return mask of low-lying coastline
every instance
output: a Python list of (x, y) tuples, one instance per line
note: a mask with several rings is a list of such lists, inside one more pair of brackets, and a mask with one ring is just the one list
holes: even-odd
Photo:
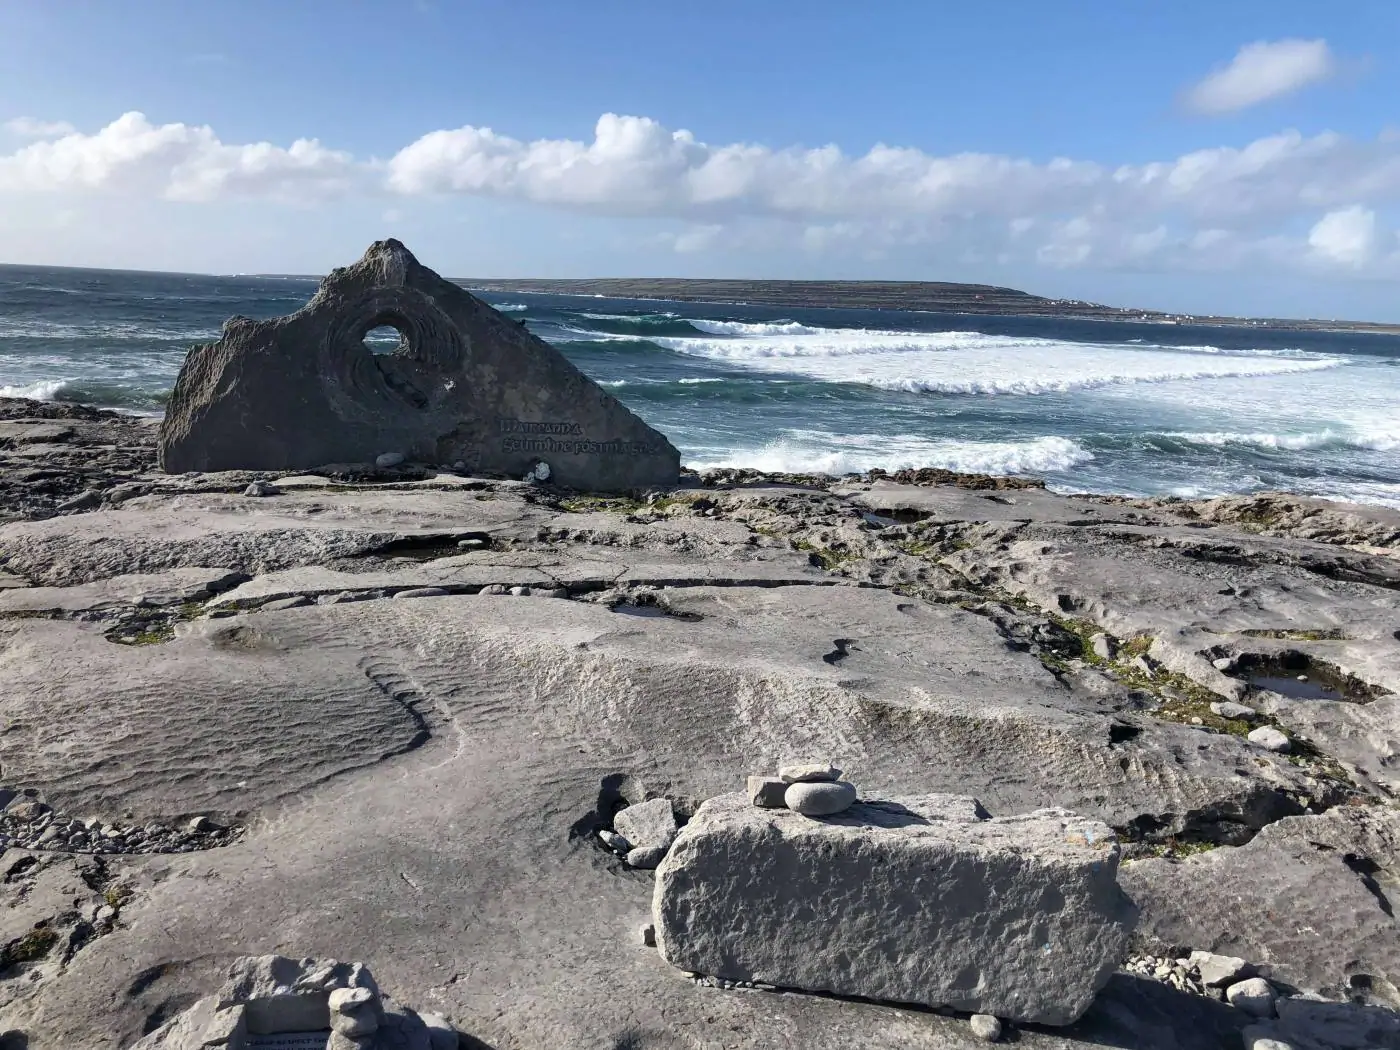
[(829, 308), (916, 311), (959, 314), (1071, 318), (1083, 320), (1122, 321), (1246, 327), (1287, 330), (1398, 334), (1400, 324), (1329, 319), (1256, 318), (1164, 312), (1158, 310), (1109, 306), (1080, 300), (1051, 298), (1004, 287), (948, 282), (814, 281), (657, 278), (546, 279), (461, 278), (457, 280), (469, 289), (488, 292), (531, 293), (624, 299), (758, 305), (811, 309)]

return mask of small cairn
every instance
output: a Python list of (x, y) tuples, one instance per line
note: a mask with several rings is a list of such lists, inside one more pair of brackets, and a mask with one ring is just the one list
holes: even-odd
[(747, 783), (750, 800), (753, 806), (761, 808), (784, 808), (809, 817), (832, 816), (848, 809), (858, 800), (855, 784), (840, 779), (843, 771), (827, 761), (793, 763), (780, 765), (777, 778), (759, 775), (749, 777)]

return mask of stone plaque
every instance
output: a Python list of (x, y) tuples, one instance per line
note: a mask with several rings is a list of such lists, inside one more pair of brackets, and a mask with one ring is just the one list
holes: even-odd
[(327, 1050), (331, 1032), (329, 1030), (318, 1032), (303, 1032), (274, 1034), (248, 1035), (246, 1045), (249, 1050)]

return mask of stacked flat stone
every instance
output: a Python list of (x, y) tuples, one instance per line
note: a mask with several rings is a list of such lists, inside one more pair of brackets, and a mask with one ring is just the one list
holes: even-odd
[(410, 1046), (422, 1050), (454, 1050), (459, 1044), (459, 1033), (446, 1019), (386, 1003), (372, 975), (363, 964), (311, 959), (296, 960), (278, 956), (240, 958), (232, 966), (219, 993), (201, 999), (134, 1045), (133, 1050), (241, 1050), (266, 1043), (268, 1037), (305, 1035), (311, 1038), (330, 1029), (326, 1050), (386, 1050)]
[(752, 806), (763, 808), (786, 808), (809, 817), (831, 816), (844, 811), (857, 801), (857, 790), (853, 784), (841, 780), (842, 770), (827, 762), (806, 762), (781, 765), (777, 777), (753, 776), (748, 777), (748, 792)]

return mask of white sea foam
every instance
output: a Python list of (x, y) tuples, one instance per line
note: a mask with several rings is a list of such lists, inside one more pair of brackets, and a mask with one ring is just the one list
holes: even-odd
[(1030, 395), (1132, 385), (1277, 375), (1329, 370), (1347, 363), (1342, 357), (1289, 350), (1225, 350), (1211, 346), (1168, 346), (1078, 343), (1044, 338), (999, 336), (965, 331), (907, 332), (861, 329), (814, 328), (791, 322), (766, 324), (720, 321), (691, 321), (692, 325), (712, 333), (707, 337), (659, 337), (653, 341), (667, 349), (753, 371), (798, 374), (824, 382), (861, 384), (887, 390), (917, 393)]
[(889, 469), (935, 467), (971, 473), (1012, 474), (1041, 474), (1065, 470), (1092, 460), (1094, 455), (1077, 442), (1059, 436), (1044, 436), (1022, 441), (1008, 442), (931, 440), (912, 435), (840, 434), (822, 431), (789, 430), (780, 438), (758, 449), (706, 450), (689, 463), (700, 470), (716, 467), (744, 467), (780, 472), (840, 474), (861, 472), (877, 467)]
[(577, 316), (595, 320), (636, 322), (644, 320), (661, 319), (676, 319), (679, 315), (673, 312), (658, 312), (642, 314), (619, 314), (584, 312), (580, 312)]
[(498, 304), (493, 305), (493, 309), (502, 312), (521, 312), (529, 309), (528, 304), (510, 303)]
[(77, 380), (65, 378), (53, 380), (43, 380), (21, 385), (0, 385), (0, 397), (25, 398), (43, 401), (54, 400), (71, 382), (76, 384)]
[(1163, 436), (1191, 443), (1221, 447), (1234, 444), (1251, 445), (1265, 448), (1292, 451), (1336, 447), (1346, 447), (1365, 450), (1386, 451), (1400, 449), (1400, 430), (1351, 431), (1345, 430), (1325, 429), (1320, 431), (1290, 434), (1215, 432), (1194, 433), (1190, 432), (1169, 432)]

